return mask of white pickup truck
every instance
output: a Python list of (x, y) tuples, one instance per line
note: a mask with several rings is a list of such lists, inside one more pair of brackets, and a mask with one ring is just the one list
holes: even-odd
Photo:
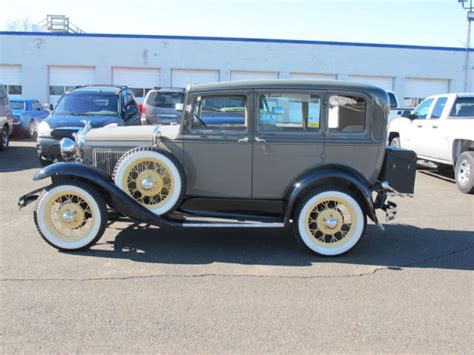
[(474, 193), (474, 93), (452, 93), (428, 97), (416, 107), (409, 117), (400, 117), (392, 120), (389, 125), (388, 134), (388, 141), (390, 145), (405, 148), (415, 151), (419, 159), (430, 161), (442, 165), (449, 165), (453, 167), (458, 188), (465, 193)]

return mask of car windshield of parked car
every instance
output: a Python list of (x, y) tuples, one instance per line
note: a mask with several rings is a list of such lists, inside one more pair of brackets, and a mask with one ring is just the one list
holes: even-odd
[(25, 108), (25, 102), (23, 101), (18, 101), (12, 100), (10, 101), (11, 109), (14, 110), (24, 110)]
[(114, 116), (118, 115), (119, 109), (119, 96), (111, 93), (78, 93), (76, 94), (67, 94), (61, 98), (55, 111), (55, 114), (98, 116)]
[(458, 98), (455, 103), (453, 107), (450, 115), (451, 117), (462, 118), (469, 118), (473, 119), (474, 117), (474, 97), (466, 97), (464, 98)]
[(184, 93), (172, 92), (151, 92), (147, 100), (146, 104), (156, 107), (165, 108), (175, 108), (175, 105), (179, 103), (183, 103), (184, 99)]

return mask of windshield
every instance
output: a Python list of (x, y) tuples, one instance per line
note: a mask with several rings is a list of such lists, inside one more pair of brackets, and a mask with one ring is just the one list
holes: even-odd
[(159, 92), (155, 91), (150, 93), (148, 98), (146, 104), (156, 107), (169, 108), (175, 108), (176, 103), (183, 103), (184, 99), (184, 93), (176, 92)]
[(67, 94), (63, 96), (56, 107), (55, 114), (83, 115), (100, 116), (118, 116), (118, 95), (110, 93), (81, 93), (79, 94)]
[(17, 101), (13, 100), (11, 101), (10, 102), (12, 111), (13, 110), (24, 110), (25, 108), (25, 102), (23, 101)]

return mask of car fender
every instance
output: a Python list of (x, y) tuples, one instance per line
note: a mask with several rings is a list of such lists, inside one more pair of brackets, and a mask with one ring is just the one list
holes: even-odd
[(59, 181), (78, 179), (91, 185), (98, 188), (99, 192), (103, 194), (113, 195), (115, 199), (120, 202), (115, 206), (119, 212), (137, 221), (163, 225), (172, 225), (177, 224), (172, 221), (161, 217), (154, 214), (146, 208), (141, 205), (117, 186), (115, 184), (106, 173), (94, 167), (82, 163), (64, 162), (58, 162), (44, 168), (35, 174), (33, 180), (38, 181), (46, 178), (51, 177), (53, 181)]
[(328, 165), (313, 169), (305, 173), (296, 179), (290, 184), (286, 190), (284, 199), (286, 204), (284, 214), (284, 220), (286, 224), (292, 217), (293, 211), (299, 199), (306, 193), (315, 188), (325, 186), (349, 186), (361, 201), (364, 209), (369, 217), (376, 223), (378, 222), (372, 197), (372, 192), (370, 184), (356, 171), (349, 167), (337, 165)]

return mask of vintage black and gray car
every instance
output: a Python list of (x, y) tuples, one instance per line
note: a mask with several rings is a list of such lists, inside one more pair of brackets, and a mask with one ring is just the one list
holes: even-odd
[(65, 137), (61, 142), (61, 153), (66, 162), (52, 164), (37, 173), (33, 180), (51, 179), (50, 185), (22, 196), (18, 201), (21, 207), (37, 199), (34, 218), (39, 232), (46, 242), (59, 249), (73, 250), (86, 249), (98, 241), (109, 222), (126, 220), (164, 227), (230, 228), (234, 227), (273, 228), (293, 226), (298, 240), (303, 247), (314, 253), (325, 255), (339, 255), (352, 249), (364, 234), (368, 217), (383, 230), (376, 214), (377, 209), (383, 210), (388, 221), (396, 215), (396, 204), (386, 199), (390, 196), (413, 195), (417, 156), (411, 151), (386, 146), (389, 99), (385, 90), (373, 86), (339, 82), (293, 81), (268, 81), (224, 82), (188, 86), (180, 124), (163, 126), (112, 127), (92, 129), (87, 124), (76, 136), (74, 141)]

